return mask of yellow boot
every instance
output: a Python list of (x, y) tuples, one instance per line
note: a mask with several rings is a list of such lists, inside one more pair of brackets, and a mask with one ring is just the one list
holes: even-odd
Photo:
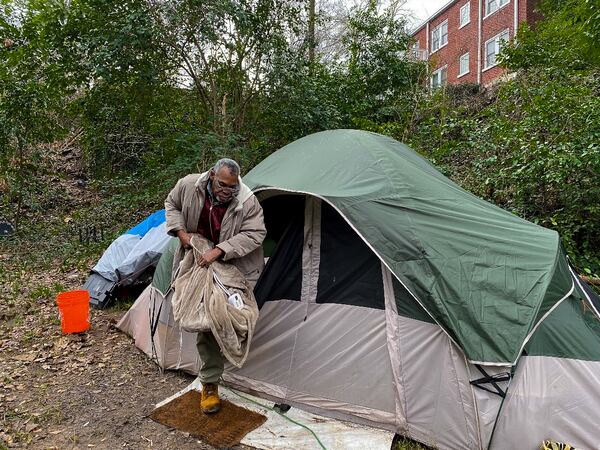
[(218, 385), (213, 383), (208, 383), (203, 386), (201, 394), (201, 408), (202, 412), (206, 414), (210, 414), (218, 412), (220, 408), (220, 400), (218, 392)]

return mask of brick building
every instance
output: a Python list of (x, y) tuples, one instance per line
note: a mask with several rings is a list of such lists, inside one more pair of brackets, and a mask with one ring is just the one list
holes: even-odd
[(452, 0), (411, 33), (416, 41), (413, 46), (413, 56), (430, 61), (432, 65), (430, 83), (434, 87), (447, 83), (460, 83), (467, 82), (488, 85), (506, 72), (496, 64), (496, 56), (499, 52), (503, 42), (514, 37), (519, 24), (523, 22), (533, 23), (541, 17), (535, 10), (537, 0)]

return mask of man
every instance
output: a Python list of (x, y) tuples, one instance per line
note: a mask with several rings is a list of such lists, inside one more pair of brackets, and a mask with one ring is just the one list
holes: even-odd
[[(184, 251), (190, 247), (190, 233), (199, 233), (215, 244), (215, 248), (204, 253), (199, 264), (206, 267), (218, 259), (234, 264), (253, 287), (256, 282), (264, 265), (262, 246), (266, 233), (262, 208), (252, 191), (241, 181), (239, 164), (230, 159), (220, 159), (210, 171), (200, 174), (191, 174), (179, 180), (165, 201), (167, 233), (179, 238), (181, 245), (174, 259), (174, 267), (182, 258)], [(198, 333), (197, 346), (201, 361), (199, 377), (203, 387), (201, 398), (201, 408), (204, 413), (216, 413), (220, 408), (220, 401), (218, 393), (218, 383), (224, 368), (224, 358), (217, 342), (211, 332)]]

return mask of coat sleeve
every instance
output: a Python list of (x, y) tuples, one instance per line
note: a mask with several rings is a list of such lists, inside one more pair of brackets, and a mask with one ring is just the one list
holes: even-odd
[(168, 195), (165, 201), (166, 229), (167, 233), (172, 236), (176, 236), (178, 230), (185, 230), (185, 223), (182, 212), (182, 201), (184, 188), (183, 187), (183, 179), (180, 179)]
[[(243, 257), (258, 248), (262, 243), (266, 235), (266, 230), (262, 207), (254, 195), (251, 200), (248, 201), (249, 205), (248, 210), (244, 212), (244, 217), (239, 232), (229, 239), (218, 244), (217, 247), (224, 251), (223, 260), (226, 261), (231, 259)], [(246, 204), (243, 208), (246, 209)]]

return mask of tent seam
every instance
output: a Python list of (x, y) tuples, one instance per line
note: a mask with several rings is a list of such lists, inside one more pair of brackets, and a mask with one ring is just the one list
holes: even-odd
[[(481, 434), (481, 428), (479, 407), (476, 398), (473, 385), (469, 382), (469, 387), (471, 394), (471, 399), (473, 403), (474, 412), (476, 423), (476, 435), (479, 449), (482, 450), (483, 446)], [(465, 368), (468, 379), (470, 380), (471, 376), (471, 372), (469, 368), (469, 364), (467, 360), (466, 356), (463, 351), (459, 349), (462, 355), (463, 361), (465, 365)]]
[[(517, 355), (516, 354), (515, 365), (527, 341), (530, 334), (539, 324), (543, 318), (543, 317), (535, 324), (535, 319), (539, 313), (539, 311), (544, 300), (544, 298), (548, 290), (548, 286), (551, 284), (557, 269), (559, 263), (560, 253), (560, 244), (561, 243), (557, 242), (555, 254), (554, 262), (547, 286), (542, 295), (540, 296), (541, 298), (533, 315), (533, 322), (529, 324), (532, 326), (529, 332), (525, 333), (525, 335), (522, 339), (522, 345)], [(557, 238), (558, 236), (557, 232), (556, 234)], [(545, 313), (544, 317), (547, 315)]]
[(518, 355), (513, 364), (516, 365), (525, 346), (529, 341), (535, 332), (538, 328), (553, 311), (565, 300), (573, 293), (575, 287), (575, 283), (572, 279), (572, 284), (570, 290), (547, 311), (540, 319), (535, 325), (525, 338), (519, 351)]
[[(460, 404), (462, 408), (465, 429), (464, 429), (467, 436), (466, 439), (472, 443), (471, 437), (469, 431), (469, 424), (467, 420), (467, 413), (465, 409), (465, 399), (463, 398), (463, 394), (462, 390), (460, 386), (461, 382), (459, 379), (458, 372), (456, 368), (455, 361), (452, 354), (454, 350), (451, 344), (449, 346), (451, 363), (451, 367), (456, 381), (457, 391), (458, 395), (460, 399)], [(467, 376), (469, 373), (467, 370)]]
[[(386, 306), (384, 313), (386, 320), (386, 338), (391, 367), (394, 378), (401, 378), (401, 387), (396, 389), (396, 400), (399, 404), (395, 407), (400, 409), (403, 416), (404, 424), (404, 429), (410, 434), (407, 405), (406, 404), (406, 396), (404, 390), (406, 386), (404, 375), (402, 349), (400, 344), (399, 318), (397, 308), (393, 283), (387, 267), (380, 261), (383, 281), (384, 295)], [(391, 338), (387, 335), (389, 326), (388, 322), (387, 303), (389, 301), (392, 312), (395, 316), (396, 333), (392, 338), (391, 342), (387, 339)], [(395, 365), (390, 351), (390, 347), (397, 352), (399, 367), (395, 369)], [(403, 425), (398, 422), (398, 426)]]

